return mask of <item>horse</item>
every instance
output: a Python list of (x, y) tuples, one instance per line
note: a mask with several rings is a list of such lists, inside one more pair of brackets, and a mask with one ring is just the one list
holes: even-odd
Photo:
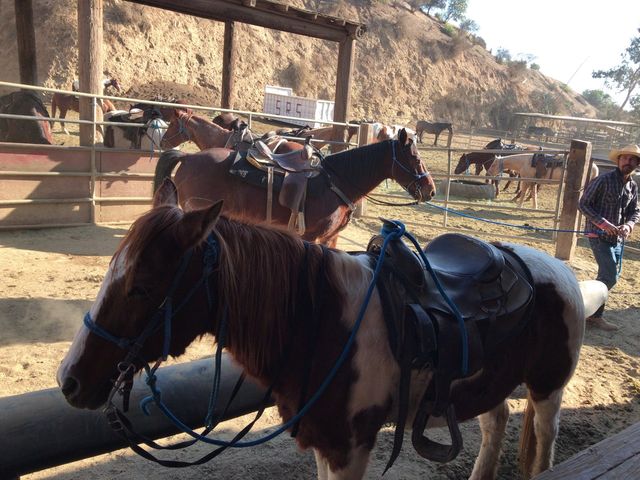
[(426, 121), (421, 120), (416, 122), (416, 132), (417, 138), (419, 143), (422, 143), (422, 137), (424, 132), (435, 135), (433, 146), (437, 146), (437, 142), (440, 135), (442, 131), (447, 130), (449, 133), (449, 139), (453, 134), (452, 123), (440, 123), (442, 122), (433, 123)]
[[(484, 170), (488, 172), (489, 168), (496, 156), (496, 152), (488, 152), (476, 151), (462, 154), (454, 170), (454, 174), (461, 174), (468, 169), (471, 165), (475, 165), (475, 175), (479, 175)], [(503, 143), (501, 138), (496, 138), (485, 145), (484, 150), (511, 150), (515, 151), (530, 150), (539, 150), (539, 147), (530, 147), (518, 144), (507, 144)], [(496, 198), (499, 194), (499, 183), (495, 180), (490, 181), (495, 185), (496, 193)], [(516, 176), (513, 172), (509, 172), (509, 176), (512, 178)], [(510, 180), (503, 189), (506, 190), (510, 183)], [(516, 193), (520, 192), (520, 186), (519, 184)]]
[(224, 112), (214, 117), (212, 120), (213, 123), (227, 130), (237, 130), (241, 128), (247, 124), (244, 121), (231, 112)]
[(148, 151), (156, 151), (161, 149), (161, 142), (165, 133), (168, 128), (168, 124), (163, 120), (161, 111), (153, 105), (140, 103), (131, 106), (129, 111), (119, 110), (115, 110), (104, 115), (105, 121), (120, 122), (139, 124), (144, 124), (144, 127), (133, 126), (131, 127), (126, 127), (118, 125), (107, 125), (105, 129), (104, 142), (105, 147), (112, 148), (126, 148), (143, 150)]
[[(74, 111), (79, 113), (80, 109), (79, 104), (79, 97), (69, 94), (64, 94), (59, 92), (55, 92), (52, 97), (51, 105), (52, 111), (52, 118), (56, 118), (56, 109), (60, 109), (60, 119), (65, 119), (66, 115), (69, 110)], [(104, 114), (116, 110), (114, 105), (109, 99), (97, 99), (97, 102)], [(119, 92), (121, 89), (119, 82), (115, 78), (103, 80), (103, 94), (108, 87), (112, 87)], [(76, 79), (72, 85), (72, 91), (79, 91), (79, 84)], [(61, 127), (68, 136), (70, 131), (67, 130), (64, 122), (60, 121)], [(55, 123), (52, 119), (51, 126), (53, 129)]]
[[(530, 192), (530, 198), (532, 199), (534, 208), (538, 209), (536, 182), (531, 179), (538, 178), (543, 178), (555, 180), (561, 180), (564, 169), (562, 165), (551, 168), (544, 168), (544, 173), (541, 174), (540, 167), (535, 165), (534, 156), (539, 155), (532, 153), (521, 153), (502, 157), (497, 155), (488, 170), (487, 175), (494, 176), (500, 175), (502, 171), (506, 169), (518, 172), (520, 176), (527, 180), (522, 180), (523, 184), (522, 190), (512, 201), (518, 201), (518, 206), (522, 207), (525, 197), (525, 195)], [(592, 162), (589, 179), (595, 178), (599, 173), (599, 167)]]
[(394, 125), (389, 125), (383, 124), (379, 122), (374, 122), (372, 132), (373, 138), (373, 142), (379, 142), (387, 140), (397, 139), (398, 133), (404, 129), (409, 137), (416, 143), (416, 133), (411, 129), (396, 124)]
[[(288, 130), (281, 129), (276, 131), (276, 134), (285, 137), (295, 137), (289, 139), (303, 144), (307, 139), (311, 139), (312, 143), (316, 148), (320, 149), (334, 141), (334, 136), (335, 128), (332, 126), (313, 128), (305, 127), (298, 129)], [(359, 130), (359, 125), (352, 124), (346, 127), (347, 133), (347, 142), (350, 142), (353, 136), (357, 134)]]
[[(25, 120), (6, 118), (0, 118), (0, 141), (7, 142), (22, 143), (45, 144), (53, 144), (50, 125), (48, 120)], [(30, 116), (49, 119), (50, 116), (42, 100), (37, 93), (29, 91), (17, 91), (0, 97), (0, 113), (18, 115)]]
[[(305, 229), (302, 238), (335, 247), (339, 234), (348, 224), (356, 203), (385, 179), (394, 178), (417, 202), (431, 199), (435, 193), (435, 183), (424, 166), (412, 141), (408, 139), (406, 133), (401, 133), (398, 140), (391, 140), (348, 150), (324, 157), (322, 161), (319, 175), (308, 180), (306, 198), (303, 204)], [(292, 210), (276, 201), (268, 201), (266, 172), (256, 171), (248, 166), (233, 167), (238, 154), (235, 150), (223, 148), (213, 148), (197, 153), (188, 155), (171, 150), (162, 154), (158, 162), (154, 182), (156, 188), (170, 175), (176, 165), (180, 163), (175, 175), (181, 204), (186, 208), (203, 201), (214, 201), (221, 198), (225, 200), (228, 214), (236, 218), (256, 222), (265, 222), (271, 210), (271, 223), (287, 227), (291, 219)], [(255, 179), (256, 184), (249, 183), (250, 179)], [(289, 141), (290, 145), (302, 146)]]
[[(354, 255), (308, 243), (281, 229), (238, 223), (221, 215), (222, 201), (200, 210), (185, 212), (177, 206), (177, 189), (168, 179), (155, 194), (152, 209), (136, 220), (114, 254), (98, 295), (58, 369), (56, 379), (67, 402), (74, 407), (118, 412), (114, 396), (142, 366), (183, 354), (189, 343), (207, 333), (225, 335), (217, 339), (252, 379), (269, 388), (286, 429), (296, 426), (295, 440), (302, 449), (313, 448), (319, 479), (363, 479), (379, 430), (388, 421), (410, 426), (422, 408), (417, 404), (439, 377), (441, 367), (428, 362), (410, 375), (408, 402), (398, 392), (403, 369), (391, 346), (386, 308), (390, 304), (373, 281), (375, 255)], [(517, 258), (530, 272), (532, 294), (526, 322), (484, 359), (482, 370), (452, 383), (449, 400), (456, 416), (451, 422), (462, 422), (478, 416), (483, 440), (470, 478), (495, 479), (509, 412), (508, 395), (523, 382), (528, 390), (520, 448), (522, 465), (526, 479), (552, 467), (563, 392), (576, 367), (584, 334), (584, 321), (606, 294), (606, 286), (596, 281), (578, 283), (573, 272), (563, 262), (529, 246), (498, 242), (490, 247)], [(447, 267), (455, 275), (465, 269), (451, 256)], [(414, 427), (416, 449), (428, 438)], [(443, 418), (431, 416), (427, 427), (441, 426)], [(367, 309), (360, 308), (369, 297)]]

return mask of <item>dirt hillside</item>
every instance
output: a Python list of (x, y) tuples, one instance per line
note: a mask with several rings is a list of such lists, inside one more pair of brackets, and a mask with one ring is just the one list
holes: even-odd
[[(450, 121), (459, 127), (473, 126), (507, 128), (511, 111), (530, 111), (596, 117), (596, 112), (583, 98), (560, 83), (533, 70), (512, 65), (499, 64), (483, 46), (465, 36), (450, 36), (445, 33), (442, 24), (420, 12), (412, 12), (404, 2), (376, 2), (369, 0), (288, 0), (284, 3), (367, 24), (367, 33), (357, 44), (351, 116), (355, 119), (373, 119), (385, 122), (411, 125), (417, 120)], [(176, 14), (119, 0), (104, 0), (105, 73), (118, 78), (128, 97), (174, 96), (205, 105), (219, 105), (222, 63), (223, 23)], [(236, 109), (261, 111), (265, 84), (292, 87), (296, 95), (329, 100), (334, 98), (338, 46), (333, 43), (242, 24), (236, 26), (239, 55)], [(77, 73), (77, 2), (73, 0), (33, 0), (39, 78), (43, 86), (69, 88)], [(0, 80), (19, 81), (13, 1), (0, 0), (0, 44), (9, 46), (0, 60)]]

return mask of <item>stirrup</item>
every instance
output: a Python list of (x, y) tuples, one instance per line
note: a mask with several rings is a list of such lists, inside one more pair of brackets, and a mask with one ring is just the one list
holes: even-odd
[(443, 463), (449, 462), (457, 457), (462, 448), (462, 437), (457, 423), (454, 406), (451, 403), (446, 410), (446, 416), (447, 424), (451, 438), (451, 445), (442, 444), (429, 439), (423, 433), (425, 429), (429, 416), (426, 409), (419, 409), (414, 420), (412, 435), (412, 441), (414, 448), (419, 455), (426, 459)]

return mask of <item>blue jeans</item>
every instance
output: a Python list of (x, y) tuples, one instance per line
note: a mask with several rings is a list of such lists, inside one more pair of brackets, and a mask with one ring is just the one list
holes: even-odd
[[(617, 282), (618, 274), (618, 263), (620, 259), (622, 251), (622, 243), (618, 242), (614, 243), (598, 238), (589, 238), (589, 242), (598, 267), (598, 271), (596, 280), (603, 282), (607, 287), (610, 291)], [(602, 316), (604, 309), (604, 305), (592, 316), (597, 317)]]

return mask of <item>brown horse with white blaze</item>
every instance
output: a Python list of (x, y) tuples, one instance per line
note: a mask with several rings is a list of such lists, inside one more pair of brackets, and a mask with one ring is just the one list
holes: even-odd
[[(207, 333), (216, 334), (224, 325), (225, 347), (250, 377), (273, 387), (272, 394), (283, 421), (289, 422), (301, 408), (301, 400), (316, 399), (299, 421), (295, 439), (302, 449), (313, 448), (319, 480), (363, 479), (378, 432), (386, 422), (395, 422), (401, 369), (388, 341), (383, 298), (373, 281), (375, 261), (368, 254), (353, 255), (302, 241), (299, 237), (279, 229), (238, 223), (220, 216), (222, 201), (203, 209), (186, 212), (177, 207), (177, 189), (168, 179), (155, 194), (153, 209), (136, 220), (113, 256), (98, 296), (58, 370), (57, 380), (67, 401), (76, 408), (98, 409), (109, 400), (110, 391), (124, 387), (121, 371), (134, 371), (167, 355), (180, 356), (192, 341)], [(590, 290), (581, 288), (569, 266), (543, 252), (516, 244), (498, 244), (516, 255), (529, 268), (535, 293), (528, 323), (507, 341), (500, 343), (478, 373), (455, 382), (450, 395), (459, 422), (479, 416), (483, 440), (470, 478), (495, 479), (509, 411), (507, 397), (518, 384), (525, 383), (529, 392), (525, 420), (531, 428), (523, 429), (522, 458), (526, 477), (533, 476), (551, 467), (563, 391), (576, 366), (584, 332), (585, 304)], [(421, 396), (428, 388), (437, 369), (432, 363), (411, 377), (411, 391)], [(171, 317), (159, 310), (172, 303), (181, 306)], [(416, 404), (409, 402), (407, 421), (410, 427), (416, 412)], [(358, 312), (371, 291), (368, 307)], [(139, 346), (132, 356), (132, 344)]]

